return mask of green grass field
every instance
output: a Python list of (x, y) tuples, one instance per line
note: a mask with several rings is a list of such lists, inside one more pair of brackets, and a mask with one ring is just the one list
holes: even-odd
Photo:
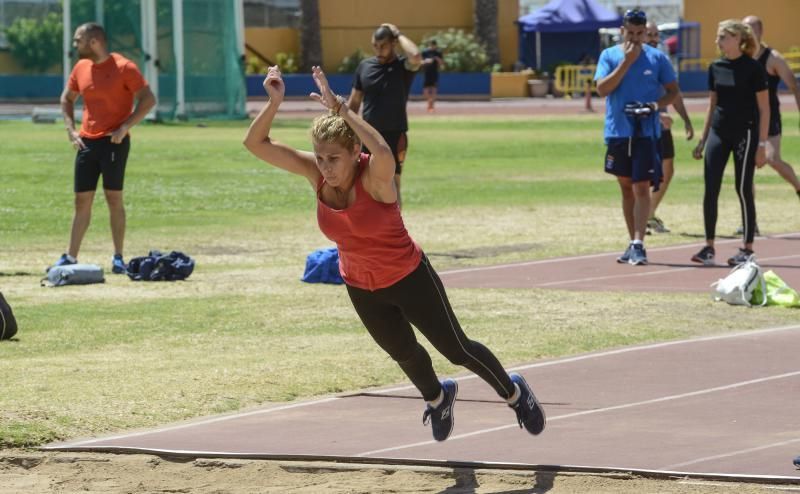
[[(21, 329), (17, 341), (0, 342), (0, 447), (19, 447), (158, 424), (259, 405), (405, 381), (398, 367), (376, 347), (360, 324), (341, 286), (309, 285), (299, 281), (308, 252), (331, 244), (316, 229), (313, 192), (305, 181), (255, 160), (241, 145), (247, 122), (145, 125), (135, 128), (126, 181), (128, 224), (126, 257), (146, 254), (149, 249), (182, 250), (196, 258), (198, 268), (187, 283), (140, 284), (109, 274), (104, 285), (51, 289), (38, 286), (44, 269), (66, 249), (72, 212), (72, 150), (61, 127), (0, 121), (0, 289), (13, 305)], [(602, 123), (596, 115), (567, 118), (419, 118), (411, 121), (410, 150), (404, 173), (404, 215), (408, 229), (440, 269), (620, 250), (626, 243), (617, 182), (603, 172)], [(749, 310), (711, 302), (709, 297), (693, 294), (660, 294), (632, 299), (629, 294), (546, 290), (453, 290), (448, 293), (468, 335), (489, 345), (506, 366), (604, 348), (741, 329), (797, 323), (797, 311), (777, 308)], [(650, 246), (695, 242), (702, 238), (702, 168), (677, 128), (676, 176), (659, 214), (674, 232), (647, 239)], [(792, 189), (769, 168), (757, 173), (757, 203), (761, 233), (800, 231), (799, 202)], [(109, 265), (112, 252), (106, 206), (98, 196), (91, 227), (80, 255), (81, 261)], [(721, 198), (719, 233), (732, 232), (739, 225), (739, 208), (729, 170)], [(286, 120), (273, 129), (274, 138), (308, 149), (307, 120)], [(797, 113), (785, 115), (784, 158), (800, 166)], [(435, 366), (442, 374), (463, 372), (433, 353)]]

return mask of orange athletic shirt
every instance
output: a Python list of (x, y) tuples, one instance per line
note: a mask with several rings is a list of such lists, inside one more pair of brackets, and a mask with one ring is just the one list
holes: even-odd
[(340, 273), (347, 284), (359, 288), (372, 291), (390, 286), (404, 278), (418, 267), (422, 253), (420, 248), (410, 237), (404, 225), (397, 202), (389, 204), (374, 200), (362, 186), (361, 175), (369, 161), (369, 155), (362, 153), (354, 186), (357, 194), (354, 203), (345, 209), (337, 210), (325, 205), (320, 198), (320, 192), (325, 179), (321, 177), (317, 188), (317, 220), (322, 233), (337, 244), (340, 258)]
[(137, 66), (131, 61), (116, 53), (111, 53), (109, 58), (102, 63), (96, 64), (88, 59), (82, 59), (77, 62), (71, 73), (68, 84), (69, 90), (80, 93), (84, 104), (80, 136), (90, 138), (98, 138), (109, 134), (115, 130), (129, 117), (133, 110), (134, 94), (147, 85)]

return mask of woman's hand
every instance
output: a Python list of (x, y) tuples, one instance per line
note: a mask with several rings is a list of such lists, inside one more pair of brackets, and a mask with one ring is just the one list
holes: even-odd
[(276, 104), (279, 104), (283, 101), (285, 93), (285, 84), (282, 79), (282, 75), (279, 67), (276, 65), (268, 68), (267, 75), (263, 82), (263, 85), (271, 101)]
[(312, 76), (314, 81), (319, 89), (319, 93), (311, 93), (309, 96), (313, 99), (321, 104), (328, 109), (338, 114), (345, 103), (343, 99), (334, 94), (331, 89), (324, 73), (319, 66), (314, 66), (312, 69)]
[(762, 167), (767, 163), (766, 148), (763, 146), (758, 145), (755, 157), (755, 164), (758, 169)]
[(705, 141), (701, 139), (698, 143), (696, 147), (694, 149), (692, 153), (694, 159), (699, 160), (703, 158), (703, 154), (705, 143)]

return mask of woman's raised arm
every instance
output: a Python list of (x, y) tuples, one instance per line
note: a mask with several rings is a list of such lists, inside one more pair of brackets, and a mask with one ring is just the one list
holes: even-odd
[(264, 87), (270, 99), (252, 122), (245, 137), (243, 144), (253, 155), (266, 162), (295, 174), (301, 175), (307, 178), (314, 188), (320, 176), (313, 153), (298, 150), (274, 140), (269, 135), (273, 121), (280, 105), (284, 99), (285, 85), (278, 67), (274, 65), (268, 69), (268, 73), (263, 83)]

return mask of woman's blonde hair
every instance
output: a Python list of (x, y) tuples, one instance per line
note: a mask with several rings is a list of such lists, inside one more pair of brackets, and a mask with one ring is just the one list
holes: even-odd
[(356, 134), (345, 121), (342, 117), (332, 112), (318, 116), (313, 120), (310, 131), (311, 137), (314, 142), (336, 143), (348, 150), (353, 149), (360, 141)]
[(740, 39), (739, 47), (743, 53), (751, 57), (756, 53), (758, 47), (752, 30), (749, 25), (745, 24), (740, 19), (729, 19), (719, 23), (718, 31), (724, 31), (729, 34), (734, 35), (738, 35)]

